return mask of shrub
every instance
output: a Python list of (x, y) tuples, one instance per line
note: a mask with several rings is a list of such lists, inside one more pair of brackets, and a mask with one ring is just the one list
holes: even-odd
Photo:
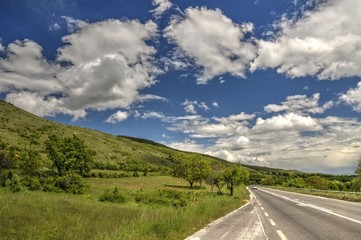
[(11, 180), (10, 178), (5, 181), (5, 187), (11, 191), (12, 192), (19, 192), (23, 190), (25, 190), (24, 189), (21, 184), (21, 180), (19, 176), (17, 174), (13, 174)]
[(85, 187), (85, 183), (82, 177), (78, 174), (71, 172), (69, 174), (68, 172), (65, 176), (59, 177), (58, 177), (55, 179), (54, 186), (61, 189), (65, 192), (69, 193), (80, 194), (84, 193)]
[(194, 193), (190, 192), (184, 192), (173, 190), (159, 190), (155, 192), (145, 192), (139, 191), (136, 196), (135, 201), (139, 203), (150, 204), (155, 204), (167, 206), (183, 207), (188, 205), (188, 203), (194, 199), (195, 199), (195, 197)]
[(103, 193), (99, 198), (100, 201), (105, 202), (109, 202), (122, 203), (126, 202), (126, 197), (121, 193), (119, 191), (117, 187), (115, 187), (115, 188), (111, 193), (109, 190)]
[(38, 177), (30, 176), (25, 176), (22, 180), (22, 185), (26, 186), (30, 191), (41, 190), (42, 190), (42, 185), (39, 178)]

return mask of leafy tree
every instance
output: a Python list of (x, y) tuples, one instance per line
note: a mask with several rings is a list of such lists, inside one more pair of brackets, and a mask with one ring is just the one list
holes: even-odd
[(317, 189), (323, 190), (327, 190), (329, 187), (329, 185), (328, 180), (325, 179), (319, 176), (311, 176), (306, 179), (306, 183), (311, 187)]
[(185, 180), (189, 183), (191, 188), (193, 188), (194, 181), (195, 182), (197, 182), (202, 183), (203, 179), (204, 181), (210, 173), (211, 172), (211, 168), (209, 162), (205, 161), (204, 159), (200, 159), (197, 155), (193, 154), (190, 154), (186, 155), (182, 155), (181, 159), (179, 159), (179, 162), (175, 167), (172, 173), (175, 177), (181, 178)]
[(60, 138), (52, 134), (45, 143), (47, 153), (50, 159), (53, 163), (53, 167), (56, 171), (57, 174), (61, 177), (66, 175), (70, 172), (76, 173), (82, 176), (87, 176), (95, 163), (93, 159), (95, 152), (91, 150), (85, 145), (84, 141), (76, 136), (65, 138)]
[(238, 165), (234, 165), (226, 169), (223, 176), (226, 183), (230, 191), (230, 194), (233, 195), (235, 187), (240, 185), (242, 183), (246, 183), (249, 179), (249, 172), (244, 168), (237, 164)]
[(22, 174), (24, 175), (28, 175), (32, 176), (36, 175), (40, 168), (42, 163), (40, 154), (38, 152), (31, 150), (29, 152), (21, 154), (20, 157), (20, 169), (22, 170)]
[(286, 187), (300, 188), (304, 188), (306, 187), (306, 183), (304, 179), (299, 177), (296, 178), (292, 178), (287, 180), (288, 181), (283, 184)]
[(224, 173), (222, 172), (212, 172), (209, 178), (208, 179), (208, 183), (212, 185), (213, 188), (213, 185), (217, 187), (217, 193), (219, 194), (223, 194), (222, 191), (222, 189), (226, 183), (225, 184), (224, 177)]

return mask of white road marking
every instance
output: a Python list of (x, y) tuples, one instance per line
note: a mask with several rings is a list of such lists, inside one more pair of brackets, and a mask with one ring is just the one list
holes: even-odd
[(262, 210), (266, 210), (262, 207), (261, 208)]
[(269, 217), (269, 214), (266, 212), (264, 212), (264, 215), (267, 217)]
[(272, 226), (276, 226), (276, 223), (271, 219), (269, 219), (270, 222)]
[(361, 224), (361, 221), (351, 218), (344, 216), (340, 214), (335, 213), (331, 210), (317, 206), (316, 205), (303, 203), (297, 200), (289, 198), (284, 196), (261, 189), (260, 190), (267, 193), (284, 199), (295, 203), (300, 206), (312, 208), (329, 214), (345, 219), (356, 223)]
[(278, 230), (277, 231), (278, 234), (282, 240), (287, 240), (287, 238), (283, 233), (282, 231)]

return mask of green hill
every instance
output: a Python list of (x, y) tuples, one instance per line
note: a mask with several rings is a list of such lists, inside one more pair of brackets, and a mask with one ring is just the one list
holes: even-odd
[[(124, 136), (116, 136), (89, 129), (68, 125), (58, 123), (38, 117), (4, 101), (0, 101), (0, 141), (10, 146), (15, 146), (20, 152), (29, 149), (34, 149), (45, 154), (45, 150), (44, 143), (50, 134), (54, 134), (63, 137), (68, 137), (75, 134), (80, 138), (84, 140), (86, 145), (95, 151), (97, 155), (95, 159), (98, 162), (110, 163), (125, 162), (135, 162), (148, 163), (154, 166), (172, 166), (174, 163), (173, 156), (184, 152), (173, 149), (161, 144), (148, 140)], [(200, 157), (208, 159), (212, 162), (220, 162), (227, 163), (226, 161), (205, 155), (199, 154)]]

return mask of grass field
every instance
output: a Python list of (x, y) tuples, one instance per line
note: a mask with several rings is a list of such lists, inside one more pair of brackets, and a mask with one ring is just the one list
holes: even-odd
[[(226, 194), (220, 196), (210, 192), (209, 186), (189, 190), (185, 181), (167, 176), (149, 176), (144, 177), (108, 179), (94, 178), (87, 179), (89, 186), (87, 193), (83, 195), (77, 195), (37, 192), (8, 193), (0, 189), (0, 239), (183, 239), (211, 221), (220, 217), (244, 204), (248, 198), (248, 194), (244, 186), (238, 188), (234, 198)], [(160, 190), (173, 190), (187, 192), (196, 196), (184, 207), (165, 206), (157, 204), (143, 204), (135, 202), (133, 197), (140, 192), (152, 193)], [(101, 202), (97, 199), (107, 189), (113, 189), (117, 186), (127, 197), (127, 202), (122, 204)]]

